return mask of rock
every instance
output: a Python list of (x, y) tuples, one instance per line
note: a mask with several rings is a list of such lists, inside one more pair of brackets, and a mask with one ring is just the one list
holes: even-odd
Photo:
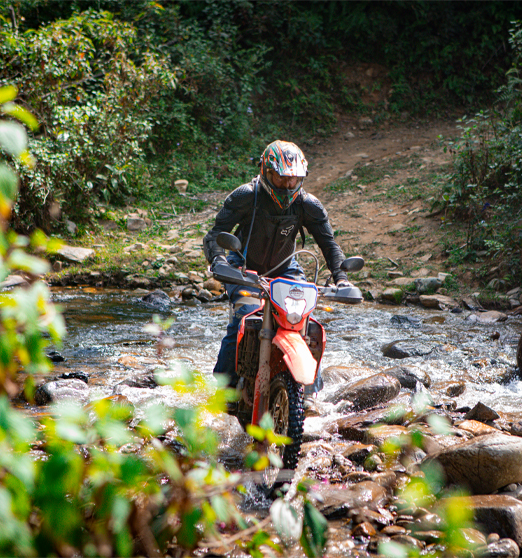
[(66, 226), (67, 230), (71, 235), (75, 235), (77, 233), (78, 229), (77, 225), (73, 222), (69, 220), (66, 220)]
[(121, 389), (126, 386), (135, 388), (148, 389), (153, 389), (158, 386), (153, 373), (147, 373), (129, 377), (115, 385), (113, 390), (113, 394), (121, 393)]
[(403, 366), (397, 366), (395, 367), (384, 370), (385, 374), (392, 376), (398, 379), (402, 387), (408, 389), (416, 389), (417, 383), (419, 382), (427, 388), (431, 387), (431, 378), (423, 371), (414, 369), (413, 367)]
[(461, 381), (457, 382), (453, 382), (448, 385), (445, 390), (446, 395), (453, 398), (458, 397), (463, 394), (466, 390), (466, 386), (465, 382)]
[(349, 381), (352, 379), (353, 372), (351, 368), (346, 366), (330, 366), (322, 371), (322, 379), (325, 384), (338, 384)]
[(401, 385), (396, 378), (382, 374), (377, 374), (368, 378), (360, 380), (347, 386), (343, 386), (331, 396), (326, 398), (326, 401), (336, 404), (342, 401), (350, 401), (354, 410), (359, 410), (375, 406), (375, 405), (392, 400), (399, 394)]
[(57, 273), (61, 272), (63, 268), (63, 262), (57, 260), (53, 262), (52, 266), (52, 270)]
[(374, 426), (368, 429), (364, 438), (363, 441), (368, 444), (372, 444), (379, 447), (383, 445), (388, 440), (392, 438), (398, 439), (402, 436), (408, 434), (408, 429), (403, 426), (397, 425), (377, 425), (379, 426)]
[(371, 481), (362, 481), (354, 485), (345, 488), (341, 488), (328, 485), (320, 485), (313, 491), (318, 493), (323, 498), (323, 503), (318, 506), (320, 510), (328, 519), (332, 519), (347, 516), (351, 509), (365, 507), (371, 504), (372, 507), (381, 505), (388, 499), (388, 491), (379, 485)]
[(37, 388), (34, 398), (37, 405), (46, 405), (65, 400), (74, 400), (82, 405), (89, 401), (89, 387), (82, 381), (78, 379), (65, 379), (48, 382)]
[(475, 314), (478, 322), (487, 324), (494, 323), (502, 322), (506, 321), (508, 316), (502, 312), (494, 311), (489, 311), (487, 312), (482, 312)]
[(420, 354), (412, 347), (398, 347), (397, 344), (406, 342), (409, 340), (396, 340), (382, 346), (381, 350), (384, 356), (388, 358), (401, 359), (407, 358), (413, 356)]
[(483, 404), (484, 403), (479, 402), (469, 411), (466, 414), (464, 418), (470, 420), (474, 420), (484, 422), (493, 421), (501, 417), (497, 412)]
[(522, 440), (518, 437), (500, 433), (483, 435), (445, 449), (440, 452), (426, 458), (423, 463), (439, 462), (443, 469), (448, 482), (468, 488), (475, 494), (489, 494), (500, 488), (509, 484), (522, 482), (522, 468), (520, 464), (522, 460)]
[(364, 522), (358, 524), (352, 529), (351, 534), (354, 537), (370, 537), (375, 536), (377, 532), (373, 526), (370, 522)]
[(116, 230), (120, 227), (118, 225), (115, 221), (108, 219), (100, 219), (97, 221), (98, 225), (102, 227), (105, 231), (111, 231)]
[(138, 360), (135, 356), (129, 355), (124, 355), (117, 359), (118, 364), (120, 364), (124, 366), (133, 368), (139, 365), (139, 361)]
[(142, 297), (141, 300), (149, 305), (154, 307), (160, 310), (169, 310), (171, 303), (171, 298), (163, 291), (158, 289)]
[(196, 296), (197, 299), (203, 302), (210, 302), (213, 297), (212, 293), (205, 289), (200, 289)]
[(521, 336), (518, 343), (517, 350), (517, 355), (516, 355), (518, 370), (519, 370), (519, 374), (522, 373), (522, 334)]
[(222, 290), (222, 284), (214, 278), (210, 278), (208, 279), (202, 283), (202, 287), (207, 290), (210, 291), (221, 292)]
[(9, 275), (4, 281), (0, 282), (0, 290), (8, 289), (20, 286), (27, 286), (29, 285), (28, 281), (21, 276), (17, 275)]
[(54, 350), (48, 350), (46, 354), (49, 359), (53, 362), (55, 363), (59, 362), (63, 362), (66, 360), (61, 354)]
[(519, 558), (520, 552), (519, 546), (517, 544), (513, 539), (505, 538), (498, 541), (490, 543), (480, 554), (481, 557), (488, 558)]
[(491, 434), (498, 433), (498, 429), (487, 425), (479, 421), (475, 420), (465, 420), (457, 425), (459, 429), (461, 429), (471, 433), (475, 436), (478, 436), (486, 434)]
[(68, 261), (74, 263), (82, 263), (89, 258), (94, 257), (95, 251), (91, 249), (69, 246), (65, 245), (58, 249), (56, 253), (61, 256)]
[[(502, 538), (508, 538), (514, 540), (518, 546), (522, 546), (522, 502), (510, 496), (494, 494), (496, 495), (480, 495), (467, 497), (463, 498), (463, 504), (470, 508), (473, 512), (474, 520), (482, 529), (486, 533), (497, 533)], [(442, 503), (444, 506), (444, 499)]]
[(342, 451), (342, 455), (348, 459), (358, 464), (362, 464), (370, 454), (376, 451), (376, 446), (369, 444), (355, 443), (350, 445)]
[(437, 290), (442, 286), (442, 282), (436, 277), (423, 277), (415, 279), (415, 286), (418, 292), (422, 294), (429, 292), (433, 292)]
[(129, 275), (125, 277), (125, 281), (130, 288), (138, 288), (149, 289), (152, 284), (151, 280), (143, 276), (139, 275)]
[(419, 298), (420, 302), (423, 306), (428, 308), (445, 309), (446, 307), (453, 308), (458, 306), (458, 304), (455, 300), (450, 297), (443, 295), (438, 294), (430, 295), (421, 294)]
[(388, 408), (383, 409), (378, 409), (367, 412), (360, 412), (353, 416), (343, 417), (328, 423), (325, 428), (329, 434), (337, 434), (346, 440), (351, 440), (361, 442), (365, 441), (366, 433), (370, 426), (379, 423), (387, 423), (390, 415)]
[(174, 182), (174, 185), (177, 190), (181, 193), (185, 193), (188, 187), (188, 180), (183, 179), (179, 179)]
[(407, 533), (407, 529), (401, 526), (397, 525), (390, 525), (385, 527), (379, 532), (381, 533), (388, 536), (392, 537), (395, 535), (402, 535)]
[(396, 288), (387, 288), (382, 292), (381, 297), (384, 300), (396, 303), (396, 304), (400, 304), (400, 303), (402, 299), (403, 293), (402, 289)]
[(63, 379), (77, 379), (87, 384), (89, 380), (89, 375), (84, 372), (77, 370), (79, 371), (76, 371), (66, 372), (59, 375), (58, 378)]
[(140, 217), (135, 214), (128, 215), (126, 220), (127, 230), (132, 231), (138, 231), (145, 230), (148, 226), (147, 220)]
[(399, 325), (405, 327), (413, 327), (415, 328), (420, 327), (421, 323), (422, 323), (420, 319), (402, 315), (393, 315), (390, 320), (392, 324)]
[(418, 540), (412, 536), (405, 534), (403, 535), (395, 535), (391, 537), (391, 540), (399, 544), (416, 549), (422, 549), (424, 546), (423, 542)]

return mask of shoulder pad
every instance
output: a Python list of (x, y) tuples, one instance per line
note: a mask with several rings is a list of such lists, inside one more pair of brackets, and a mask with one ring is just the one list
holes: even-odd
[(327, 219), (328, 215), (325, 209), (319, 200), (312, 194), (307, 193), (303, 196), (302, 205), (306, 214), (312, 218), (316, 220), (323, 220)]
[(252, 183), (248, 183), (240, 186), (230, 193), (225, 200), (225, 205), (233, 207), (241, 206), (241, 205), (249, 203), (253, 206), (254, 190)]

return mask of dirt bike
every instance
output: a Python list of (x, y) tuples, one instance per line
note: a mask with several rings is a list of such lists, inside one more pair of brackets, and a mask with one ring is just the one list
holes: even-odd
[[(236, 353), (236, 371), (239, 378), (237, 386), (240, 399), (229, 412), (237, 417), (244, 429), (248, 423), (256, 425), (267, 411), (273, 418), (275, 432), (291, 438), (293, 443), (280, 449), (279, 455), (285, 469), (295, 469), (298, 462), (304, 426), (304, 386), (314, 384), (324, 351), (326, 338), (324, 329), (311, 315), (317, 304), (318, 296), (328, 301), (355, 304), (362, 302), (362, 292), (356, 287), (316, 286), (320, 263), (314, 254), (306, 250), (298, 250), (285, 259), (278, 267), (298, 254), (306, 254), (315, 259), (315, 275), (313, 283), (282, 278), (269, 279), (274, 269), (262, 275), (246, 270), (246, 261), (241, 252), (241, 242), (232, 234), (221, 232), (216, 239), (221, 248), (239, 253), (244, 263), (242, 269), (220, 262), (212, 269), (214, 278), (222, 282), (251, 288), (243, 295), (260, 299), (260, 308), (243, 317), (238, 331)], [(352, 257), (345, 260), (340, 266), (342, 270), (349, 272), (359, 271), (365, 265), (361, 257)]]

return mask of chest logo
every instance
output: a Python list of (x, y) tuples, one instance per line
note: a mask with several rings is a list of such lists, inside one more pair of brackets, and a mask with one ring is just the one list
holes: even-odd
[(293, 229), (294, 229), (295, 225), (292, 225), (288, 227), (281, 230), (281, 234), (285, 236), (288, 236)]

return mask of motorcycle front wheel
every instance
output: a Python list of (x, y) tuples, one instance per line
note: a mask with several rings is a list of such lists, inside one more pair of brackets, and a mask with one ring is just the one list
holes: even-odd
[[(274, 423), (274, 433), (291, 437), (292, 443), (285, 446), (273, 446), (269, 448), (270, 452), (278, 454), (282, 460), (284, 469), (292, 470), (297, 467), (302, 440), (304, 424), (304, 410), (303, 406), (304, 388), (301, 384), (297, 383), (287, 370), (278, 374), (271, 380), (270, 387), (269, 411)], [(264, 472), (264, 484), (271, 488), (277, 479), (279, 469), (272, 466)]]

